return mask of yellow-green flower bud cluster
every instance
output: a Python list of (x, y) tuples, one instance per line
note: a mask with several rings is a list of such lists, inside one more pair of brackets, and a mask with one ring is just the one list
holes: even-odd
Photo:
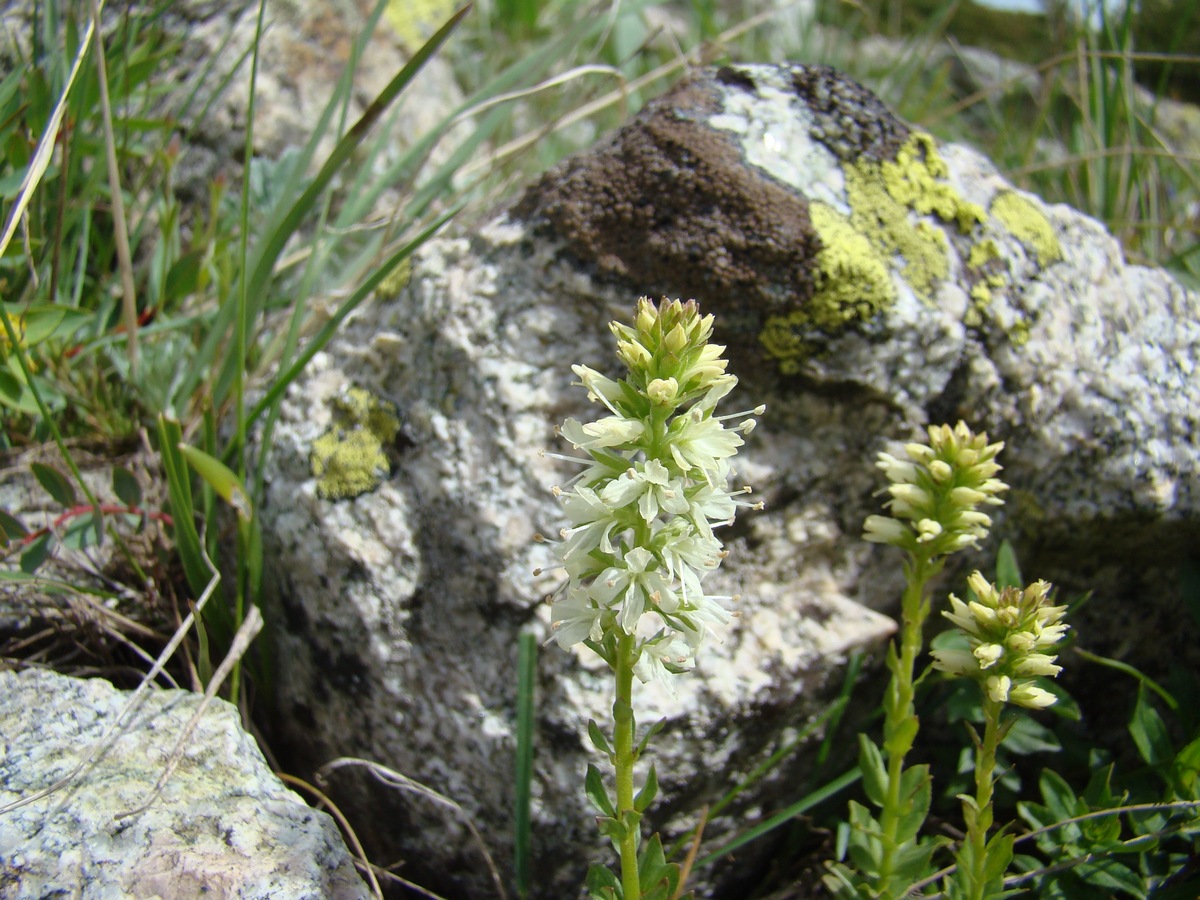
[(697, 302), (665, 299), (657, 306), (647, 298), (640, 298), (634, 328), (614, 321), (610, 327), (618, 341), (618, 356), (629, 369), (629, 383), (656, 405), (677, 405), (702, 395), (719, 382), (733, 377), (724, 374), (728, 362), (722, 358), (725, 346), (707, 343), (712, 333), (713, 315), (700, 316)]
[(1039, 709), (1054, 704), (1056, 696), (1034, 685), (1036, 676), (1055, 677), (1062, 670), (1055, 662), (1058, 656), (1047, 654), (1064, 636), (1069, 627), (1061, 622), (1067, 607), (1049, 605), (1050, 583), (1038, 581), (1023, 590), (1009, 587), (1000, 590), (976, 571), (967, 580), (977, 599), (966, 602), (950, 594), (951, 611), (942, 613), (967, 637), (969, 650), (932, 650), (934, 668), (979, 681), (987, 696), (995, 702), (1009, 702), (1028, 708)]
[(872, 515), (865, 521), (864, 540), (892, 544), (915, 554), (920, 553), (931, 558), (976, 545), (987, 533), (992, 523), (991, 517), (977, 509), (982, 505), (998, 505), (1004, 503), (997, 495), (1008, 487), (995, 476), (1002, 469), (994, 460), (1004, 445), (1000, 442), (989, 444), (986, 433), (976, 434), (961, 420), (954, 428), (944, 425), (928, 427), (928, 443), (910, 443), (904, 446), (904, 459), (885, 452), (879, 454), (877, 466), (884, 471), (891, 483), (887, 489), (890, 516)]
[[(643, 297), (638, 304), (634, 327), (612, 323), (619, 357), (629, 369), (627, 377), (617, 381), (581, 364), (572, 367), (591, 400), (606, 407), (610, 415), (586, 424), (569, 417), (559, 431), (576, 449), (588, 453), (584, 470), (568, 488), (553, 488), (570, 523), (554, 549), (568, 578), (552, 599), (553, 636), (564, 649), (583, 640), (600, 653), (619, 634), (638, 636), (636, 674), (670, 684), (666, 676), (691, 668), (695, 652), (710, 627), (730, 619), (721, 601), (733, 598), (709, 596), (702, 583), (726, 554), (713, 528), (732, 522), (737, 506), (760, 506), (739, 498), (750, 488), (729, 491), (730, 462), (764, 407), (731, 416), (714, 416), (714, 407), (738, 382), (725, 372), (724, 347), (708, 343), (714, 317), (700, 315), (695, 301), (664, 300), (657, 305)], [(726, 420), (749, 416), (728, 429)]]

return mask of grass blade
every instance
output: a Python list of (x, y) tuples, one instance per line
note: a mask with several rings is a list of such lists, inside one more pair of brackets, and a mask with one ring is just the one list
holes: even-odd
[(531, 790), (534, 750), (533, 746), (535, 702), (534, 694), (536, 673), (537, 643), (533, 633), (521, 632), (519, 639), (515, 790), (514, 805), (514, 868), (518, 897), (527, 898), (532, 888), (531, 857)]

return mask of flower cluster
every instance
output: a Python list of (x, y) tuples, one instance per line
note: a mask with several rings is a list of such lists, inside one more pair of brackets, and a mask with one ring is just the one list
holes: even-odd
[(1022, 590), (1010, 587), (999, 590), (976, 571), (967, 580), (977, 599), (966, 603), (950, 594), (951, 612), (943, 612), (967, 637), (970, 650), (933, 650), (934, 667), (951, 674), (969, 677), (980, 682), (988, 697), (996, 703), (1009, 702), (1028, 708), (1038, 709), (1053, 705), (1056, 697), (1033, 684), (1035, 676), (1056, 676), (1062, 668), (1054, 663), (1057, 657), (1046, 653), (1062, 639), (1069, 627), (1061, 622), (1066, 606), (1049, 606), (1050, 584), (1039, 581)]
[(961, 421), (952, 429), (946, 425), (928, 427), (929, 442), (905, 444), (905, 460), (885, 452), (879, 454), (877, 465), (892, 483), (888, 486), (890, 516), (872, 515), (865, 521), (864, 540), (892, 544), (914, 554), (920, 553), (930, 558), (950, 553), (977, 544), (991, 526), (991, 518), (976, 508), (983, 504), (998, 505), (1004, 503), (997, 495), (1008, 487), (995, 476), (1001, 468), (994, 459), (1003, 446), (1002, 442), (988, 444), (986, 432), (976, 435)]
[[(633, 328), (616, 322), (609, 325), (618, 341), (617, 354), (629, 371), (625, 378), (615, 381), (584, 365), (572, 366), (591, 400), (605, 406), (609, 415), (587, 425), (569, 417), (559, 431), (576, 449), (586, 451), (585, 468), (566, 488), (552, 488), (570, 522), (554, 549), (568, 578), (552, 599), (553, 638), (565, 649), (583, 640), (612, 663), (609, 645), (620, 634), (638, 636), (636, 673), (643, 682), (653, 678), (669, 685), (668, 674), (688, 670), (709, 627), (730, 620), (722, 601), (734, 599), (707, 595), (702, 584), (726, 554), (713, 528), (732, 522), (738, 506), (762, 506), (740, 498), (751, 489), (727, 490), (731, 460), (764, 407), (729, 416), (714, 416), (714, 407), (738, 382), (725, 372), (724, 347), (708, 343), (714, 317), (700, 315), (696, 302), (640, 299)], [(743, 420), (729, 428), (724, 424), (735, 417)]]

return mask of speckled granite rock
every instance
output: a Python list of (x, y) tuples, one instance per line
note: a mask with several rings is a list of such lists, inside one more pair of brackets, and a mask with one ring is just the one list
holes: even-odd
[(0, 672), (0, 893), (6, 898), (79, 897), (194, 897), (351, 899), (369, 896), (330, 817), (307, 806), (272, 774), (253, 739), (242, 729), (236, 709), (221, 700), (212, 703), (187, 741), (183, 760), (150, 808), (127, 818), (117, 817), (147, 803), (175, 743), (203, 698), (188, 691), (150, 690), (106, 749), (68, 785), (42, 798), (16, 806), (70, 774), (122, 713), (131, 696), (100, 679), (82, 680), (38, 670)]
[[(433, 241), (415, 259), (408, 288), (359, 312), (289, 393), (275, 437), (264, 518), (270, 583), (276, 592), (279, 733), (302, 741), (308, 766), (344, 752), (374, 758), (449, 795), (477, 816), (498, 860), (508, 859), (517, 634), (524, 628), (545, 636), (554, 574), (531, 574), (550, 559), (531, 536), (563, 524), (548, 488), (571, 474), (539, 451), (561, 448), (551, 429), (567, 415), (592, 415), (568, 369), (576, 361), (613, 372), (608, 320), (628, 317), (638, 293), (696, 296), (717, 321), (743, 383), (732, 396), (769, 409), (737, 462), (767, 504), (724, 534), (731, 553), (713, 590), (742, 594), (740, 618), (679, 683), (678, 701), (651, 690), (636, 691), (639, 720), (668, 719), (653, 748), (664, 790), (653, 822), (675, 834), (819, 709), (848, 652), (878, 646), (891, 624), (871, 611), (898, 598), (898, 559), (859, 540), (863, 517), (879, 508), (874, 454), (890, 440), (911, 438), (922, 424), (961, 418), (1003, 440), (1011, 500), (995, 532), (1015, 540), (1027, 574), (1096, 590), (1097, 619), (1076, 626), (1093, 649), (1120, 635), (1128, 658), (1189, 657), (1200, 643), (1179, 622), (1178, 566), (1197, 533), (1198, 301), (1160, 272), (1125, 265), (1117, 246), (1094, 221), (1012, 190), (977, 153), (941, 146), (897, 120), (869, 93), (826, 68), (742, 66), (698, 73), (601, 146), (552, 170), (512, 208), (470, 234)], [(597, 840), (579, 778), (590, 755), (584, 724), (607, 715), (610, 687), (593, 660), (547, 648), (540, 656), (534, 838), (540, 897), (570, 895)], [(444, 891), (472, 897), (488, 889), (478, 855), (437, 810), (412, 797), (389, 801), (348, 776), (335, 786), (387, 859), (400, 852)], [(387, 452), (392, 472), (376, 491), (337, 503), (320, 499), (309, 457), (354, 384), (394, 404), (403, 425)], [(805, 764), (797, 758), (740, 798), (741, 804), (707, 826), (710, 845), (794, 798)], [(1135, 600), (1140, 631), (1113, 613)], [(962, 566), (988, 566), (984, 552), (963, 555)], [(770, 847), (740, 850), (745, 867)], [(700, 872), (702, 894), (721, 876)]]

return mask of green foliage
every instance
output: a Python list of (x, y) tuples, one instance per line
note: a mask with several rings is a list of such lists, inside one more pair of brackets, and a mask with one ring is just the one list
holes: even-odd
[[(1195, 104), (1200, 103), (1200, 36), (1200, 3), (1195, 0), (1139, 0), (1134, 6), (1132, 26), (1137, 51), (1141, 54), (1135, 63), (1135, 72), (1140, 82), (1158, 93)], [(1182, 57), (1173, 60), (1170, 56)]]

